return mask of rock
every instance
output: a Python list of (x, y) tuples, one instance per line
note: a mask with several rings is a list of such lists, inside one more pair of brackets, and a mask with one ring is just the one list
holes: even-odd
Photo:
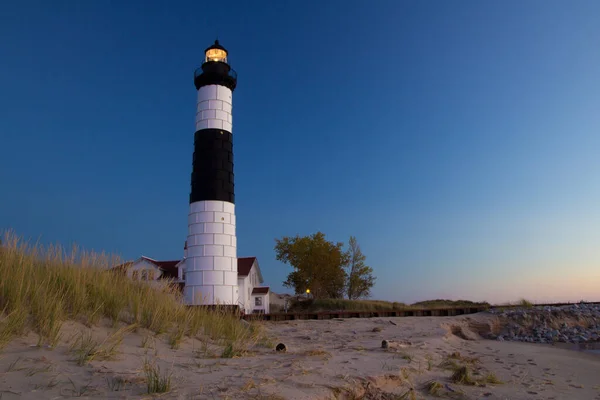
[[(510, 340), (534, 343), (550, 343), (558, 341), (568, 343), (582, 343), (600, 341), (600, 304), (578, 304), (580, 305), (535, 307), (524, 309), (516, 308), (505, 310), (490, 310), (491, 313), (505, 317), (506, 323), (502, 330), (498, 332), (498, 336), (488, 335), (488, 339), (503, 340)], [(560, 324), (558, 329), (554, 329), (555, 324)], [(577, 321), (572, 323), (573, 319)]]

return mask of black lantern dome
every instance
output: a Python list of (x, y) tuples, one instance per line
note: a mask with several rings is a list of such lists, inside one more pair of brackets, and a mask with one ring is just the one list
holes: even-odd
[(220, 45), (218, 40), (215, 40), (215, 43), (206, 49), (205, 50), (205, 62), (223, 62), (227, 63), (227, 51), (224, 47)]

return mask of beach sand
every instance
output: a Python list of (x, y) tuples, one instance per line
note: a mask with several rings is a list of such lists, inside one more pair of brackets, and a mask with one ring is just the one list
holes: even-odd
[[(76, 363), (77, 356), (70, 348), (82, 330), (88, 330), (83, 325), (71, 322), (64, 325), (62, 339), (54, 349), (36, 347), (37, 335), (32, 334), (12, 341), (0, 354), (0, 391), (3, 400), (16, 399), (99, 398), (153, 398), (146, 391), (144, 359), (157, 364), (163, 372), (172, 372), (172, 389), (159, 398), (173, 399), (393, 399), (405, 394), (407, 399), (436, 399), (423, 385), (433, 379), (443, 385), (438, 394), (443, 398), (486, 399), (540, 399), (552, 400), (600, 399), (600, 356), (549, 345), (485, 340), (480, 336), (495, 329), (496, 317), (486, 312), (467, 316), (350, 319), (265, 322), (264, 326), (272, 341), (254, 346), (248, 354), (238, 358), (221, 358), (223, 348), (195, 339), (186, 339), (177, 350), (171, 349), (165, 335), (154, 338), (142, 329), (126, 334), (117, 349), (116, 358), (111, 360), (96, 359), (81, 366)], [(479, 385), (455, 384), (449, 379), (452, 372), (439, 365), (448, 360), (469, 366), (475, 379), (482, 379), (490, 373), (504, 383)], [(115, 329), (94, 326), (90, 332), (101, 342)], [(277, 352), (273, 349), (278, 342), (286, 344), (287, 352)], [(389, 348), (382, 349), (382, 339), (390, 342)]]

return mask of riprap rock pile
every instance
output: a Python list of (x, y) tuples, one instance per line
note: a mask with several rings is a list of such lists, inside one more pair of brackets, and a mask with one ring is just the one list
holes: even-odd
[(564, 306), (536, 306), (528, 308), (498, 309), (490, 309), (491, 313), (499, 317), (501, 329), (497, 335), (491, 337), (500, 340), (519, 341), (537, 343), (551, 343), (555, 342), (574, 343), (596, 342), (600, 341), (600, 304), (588, 304), (580, 303)]

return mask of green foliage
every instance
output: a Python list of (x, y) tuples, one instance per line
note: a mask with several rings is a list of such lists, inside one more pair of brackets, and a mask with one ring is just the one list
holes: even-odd
[(304, 293), (308, 288), (314, 298), (341, 298), (344, 294), (347, 276), (345, 269), (349, 261), (348, 253), (343, 250), (343, 243), (334, 243), (326, 240), (324, 233), (318, 232), (312, 235), (302, 237), (298, 235), (294, 237), (285, 237), (276, 240), (275, 250), (276, 254), (276, 259), (292, 266), (294, 270), (288, 275), (287, 279), (283, 284), (287, 287), (293, 288), (296, 294)]
[(293, 270), (288, 276), (283, 286), (293, 288), (296, 294), (303, 294), (309, 288), (313, 298), (318, 299), (328, 298), (333, 299), (343, 298), (345, 294), (351, 300), (370, 297), (370, 292), (375, 282), (373, 274), (373, 269), (365, 264), (366, 257), (362, 252), (355, 237), (351, 236), (349, 242), (349, 249), (345, 251), (341, 242), (334, 243), (325, 239), (325, 235), (321, 231), (309, 236), (284, 237), (276, 240), (276, 259), (292, 266)]
[(531, 308), (534, 306), (533, 302), (530, 301), (524, 298), (523, 298), (517, 302), (517, 306), (518, 305), (524, 308)]
[(362, 252), (354, 236), (351, 236), (349, 240), (349, 248), (348, 252), (349, 262), (349, 269), (347, 287), (347, 293), (348, 299), (353, 300), (370, 297), (370, 291), (374, 284), (376, 278), (372, 275), (373, 269), (365, 264), (366, 257)]
[(408, 307), (403, 303), (381, 301), (375, 300), (359, 300), (337, 299), (319, 299), (299, 301), (300, 300), (292, 300), (290, 310), (293, 311), (373, 311), (388, 311), (403, 310)]
[(466, 300), (432, 300), (424, 301), (410, 305), (399, 302), (391, 302), (379, 300), (359, 300), (337, 299), (291, 299), (289, 311), (308, 311), (312, 312), (325, 311), (389, 311), (412, 310), (434, 309), (445, 308), (484, 307), (489, 307), (489, 304), (485, 302), (474, 302)]
[(434, 300), (429, 300), (417, 302), (411, 305), (414, 307), (425, 308), (443, 308), (466, 307), (488, 307), (491, 305), (487, 302), (475, 302), (468, 300), (455, 300), (438, 299)]

